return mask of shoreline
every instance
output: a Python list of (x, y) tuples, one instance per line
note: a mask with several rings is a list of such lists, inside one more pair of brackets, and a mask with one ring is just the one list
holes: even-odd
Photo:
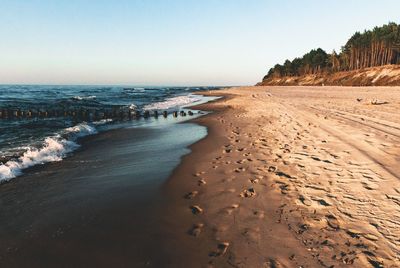
[(0, 230), (2, 241), (0, 248), (0, 266), (11, 267), (94, 267), (123, 267), (129, 265), (137, 267), (159, 267), (170, 258), (163, 253), (164, 234), (168, 232), (160, 223), (164, 200), (160, 190), (161, 185), (179, 163), (182, 156), (188, 153), (187, 146), (206, 135), (205, 128), (189, 122), (185, 124), (169, 123), (161, 118), (160, 126), (142, 128), (114, 129), (81, 139), (82, 146), (76, 153), (59, 162), (54, 162), (32, 168), (22, 175), (1, 186), (0, 205), (1, 203)]
[[(400, 103), (400, 88), (385, 88), (375, 92), (368, 88), (306, 87), (236, 87), (208, 93), (228, 97), (201, 105), (200, 109), (214, 112), (193, 121), (208, 128), (208, 136), (190, 146), (191, 153), (183, 157), (181, 162), (164, 185), (164, 193), (167, 199), (165, 214), (169, 228), (178, 242), (172, 242), (170, 249), (178, 246), (179, 250), (166, 250), (172, 260), (179, 260), (177, 266), (206, 267), (312, 267), (351, 264), (355, 267), (377, 267), (382, 264), (389, 267), (399, 261), (396, 255), (400, 248), (388, 234), (397, 232), (395, 226), (390, 226), (390, 217), (398, 217), (396, 204), (384, 196), (397, 197), (396, 186), (387, 187), (391, 184), (400, 186), (394, 174), (398, 174), (393, 153), (399, 149), (367, 152), (374, 143), (396, 144), (400, 118), (383, 121), (389, 113), (395, 113)], [(368, 100), (379, 96), (383, 100), (391, 98), (388, 105), (368, 105)], [(327, 112), (331, 105), (339, 110), (347, 106), (347, 122), (339, 112)], [(353, 140), (358, 135), (363, 135), (364, 130), (374, 135), (366, 141)], [(375, 223), (368, 209), (381, 214), (381, 223)], [(351, 200), (345, 194), (357, 190), (362, 198)], [(363, 200), (368, 198), (376, 201), (383, 208), (374, 208)], [(391, 132), (383, 127), (382, 122), (393, 127)], [(356, 111), (351, 114), (349, 108), (357, 104)], [(362, 165), (368, 165), (368, 172), (361, 169)], [(356, 98), (361, 96), (363, 100), (358, 104)], [(388, 139), (384, 137), (388, 133), (394, 134)], [(355, 215), (361, 207), (363, 211)], [(362, 125), (367, 118), (368, 124)]]
[[(221, 96), (218, 100), (194, 106), (190, 108), (208, 111), (210, 114), (189, 121), (207, 127), (208, 133), (206, 137), (189, 146), (191, 152), (183, 157), (178, 165), (163, 186), (163, 190), (168, 202), (166, 217), (175, 219), (169, 223), (171, 229), (180, 233), (173, 233), (179, 243), (168, 241), (169, 248), (179, 247), (180, 251), (173, 250), (166, 253), (172, 259), (171, 267), (235, 267), (233, 254), (221, 254), (221, 245), (228, 243), (227, 249), (237, 242), (226, 241), (217, 234), (227, 227), (222, 227), (206, 224), (213, 221), (201, 216), (203, 212), (198, 215), (193, 214), (191, 207), (201, 202), (210, 203), (203, 199), (196, 201), (204, 192), (209, 182), (199, 183), (205, 173), (198, 167), (199, 163), (206, 165), (210, 163), (207, 156), (218, 154), (225, 144), (229, 143), (229, 139), (222, 135), (220, 131), (220, 122), (225, 115), (230, 112), (241, 113), (238, 109), (224, 103), (234, 99), (235, 95), (227, 92), (223, 93), (220, 90), (200, 93), (204, 95)], [(232, 189), (218, 189), (219, 192), (214, 192), (209, 194), (240, 194)], [(229, 216), (238, 204), (234, 204), (223, 207), (224, 213)], [(278, 262), (274, 260), (261, 261), (267, 267), (280, 267)], [(277, 245), (273, 243), (267, 249), (279, 255), (279, 250), (287, 250), (287, 246), (278, 250), (273, 248)], [(251, 261), (240, 267), (259, 267), (259, 262)], [(192, 198), (187, 198), (188, 194), (192, 193), (197, 190), (196, 196)], [(317, 265), (317, 262), (307, 260), (308, 264)], [(204, 211), (208, 210), (208, 206), (213, 207), (208, 203), (206, 207), (201, 207)], [(192, 232), (201, 226), (199, 234)], [(303, 249), (302, 255), (304, 259), (308, 259)], [(272, 213), (277, 204), (268, 210)], [(263, 218), (263, 215), (256, 215), (256, 218)], [(278, 203), (273, 197), (270, 201)], [(279, 217), (274, 217), (275, 221), (279, 221)], [(225, 181), (224, 175), (220, 178)], [(184, 258), (180, 258), (183, 252)], [(274, 238), (276, 242), (280, 239)], [(254, 254), (248, 251), (249, 255)], [(226, 91), (231, 90), (227, 87)]]

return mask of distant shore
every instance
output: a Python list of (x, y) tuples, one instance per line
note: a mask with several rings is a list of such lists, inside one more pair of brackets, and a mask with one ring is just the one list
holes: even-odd
[[(164, 211), (171, 239), (165, 252), (170, 257), (172, 267), (277, 267), (340, 267), (344, 264), (350, 264), (354, 267), (395, 267), (399, 262), (400, 245), (397, 239), (400, 235), (399, 214), (400, 187), (398, 162), (400, 135), (400, 119), (397, 115), (400, 103), (400, 87), (382, 88), (324, 87), (244, 87), (206, 93), (226, 97), (221, 100), (201, 105), (200, 109), (215, 111), (211, 114), (197, 119), (196, 123), (207, 126), (208, 136), (191, 146), (192, 153), (184, 157), (164, 187), (167, 202)], [(385, 101), (383, 105), (373, 104), (374, 98)]]

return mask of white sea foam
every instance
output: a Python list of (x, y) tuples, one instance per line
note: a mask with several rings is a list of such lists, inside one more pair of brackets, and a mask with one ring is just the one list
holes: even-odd
[(201, 98), (198, 96), (189, 94), (189, 95), (173, 97), (172, 98), (168, 98), (162, 102), (158, 102), (147, 105), (142, 109), (146, 110), (163, 110), (175, 107), (187, 105), (194, 102), (199, 101)]
[(73, 99), (78, 100), (87, 100), (94, 99), (97, 97), (93, 95), (91, 96), (74, 96)]
[(0, 164), (0, 182), (9, 180), (17, 176), (21, 175), (23, 170), (36, 165), (51, 162), (60, 161), (70, 153), (78, 148), (79, 146), (76, 142), (76, 138), (98, 133), (95, 128), (84, 123), (82, 123), (72, 127), (64, 129), (63, 134), (69, 137), (67, 138), (62, 138), (61, 135), (56, 135), (52, 137), (48, 137), (44, 139), (42, 147), (38, 148), (32, 147), (28, 147), (24, 154), (15, 160), (11, 160), (3, 164)]
[(94, 134), (96, 134), (98, 133), (96, 129), (96, 128), (85, 123), (81, 123), (79, 124), (65, 129), (64, 132), (69, 135), (75, 135), (71, 138), (76, 138)]
[(92, 124), (97, 126), (99, 125), (103, 125), (109, 123), (113, 121), (113, 119), (100, 119), (102, 120), (92, 122)]
[(132, 110), (136, 110), (137, 108), (138, 107), (134, 104), (130, 104), (132, 105), (129, 105), (129, 109)]

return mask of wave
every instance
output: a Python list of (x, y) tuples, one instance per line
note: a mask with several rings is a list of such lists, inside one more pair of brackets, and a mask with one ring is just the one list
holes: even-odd
[(96, 128), (85, 123), (81, 123), (72, 127), (66, 128), (63, 132), (69, 136), (73, 136), (71, 138), (75, 140), (77, 138), (98, 133), (96, 129)]
[(96, 128), (85, 123), (80, 123), (78, 125), (64, 129), (61, 133), (54, 136), (45, 138), (40, 148), (32, 147), (28, 147), (26, 151), (18, 158), (14, 160), (10, 160), (5, 163), (0, 165), (0, 182), (8, 181), (22, 174), (22, 171), (27, 168), (40, 164), (44, 164), (46, 163), (60, 161), (73, 151), (80, 147), (80, 145), (76, 143), (77, 138), (89, 135), (96, 134), (97, 132)]
[(96, 99), (96, 96), (92, 95), (93, 96), (76, 96), (72, 97), (72, 99), (77, 100), (91, 100)]
[(201, 97), (194, 95), (188, 94), (190, 95), (179, 96), (165, 99), (164, 101), (149, 104), (143, 107), (143, 110), (163, 110), (181, 106), (187, 105), (198, 101), (201, 100)]
[(123, 89), (124, 91), (137, 92), (143, 93), (144, 92), (148, 89), (147, 88), (141, 87), (132, 87), (128, 88), (125, 88)]
[(134, 104), (130, 104), (128, 108), (130, 109), (128, 110), (136, 110), (137, 108), (138, 107)]
[[(108, 123), (113, 122), (113, 119), (100, 119), (102, 120), (92, 122), (92, 124), (97, 126), (99, 125), (103, 125)], [(93, 134), (95, 134), (94, 132)]]

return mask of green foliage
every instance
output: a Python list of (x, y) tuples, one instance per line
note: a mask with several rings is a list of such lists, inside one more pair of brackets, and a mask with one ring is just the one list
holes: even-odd
[(277, 64), (267, 72), (269, 73), (263, 78), (266, 79), (272, 77), (293, 76), (297, 76), (309, 74), (320, 74), (324, 72), (333, 72), (350, 70), (390, 64), (400, 64), (400, 25), (392, 22), (380, 27), (376, 27), (372, 30), (367, 30), (362, 33), (358, 32), (353, 34), (342, 48), (338, 55), (334, 50), (330, 55), (320, 48), (311, 50), (300, 58), (296, 58), (292, 61), (286, 60), (283, 65)]

